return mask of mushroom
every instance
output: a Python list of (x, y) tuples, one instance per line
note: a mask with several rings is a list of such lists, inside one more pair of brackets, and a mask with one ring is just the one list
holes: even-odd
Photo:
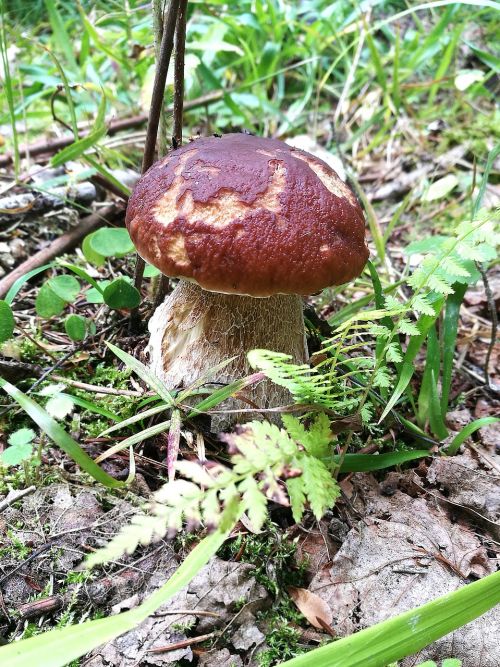
[[(166, 275), (180, 280), (177, 285), (148, 323), (151, 335), (148, 350), (151, 367), (168, 388), (186, 387), (225, 360), (234, 359), (211, 377), (211, 382), (226, 383), (245, 376), (250, 370), (246, 355), (250, 349), (264, 348), (290, 355), (294, 363), (305, 363), (308, 358), (305, 336), (302, 295), (311, 295), (328, 286), (346, 283), (360, 274), (368, 258), (363, 212), (352, 191), (325, 162), (304, 151), (293, 148), (278, 140), (234, 133), (218, 137), (200, 138), (173, 151), (152, 166), (137, 183), (128, 204), (126, 224), (139, 254)], [(275, 407), (290, 401), (285, 389), (263, 382), (250, 391), (251, 402), (259, 408)]]

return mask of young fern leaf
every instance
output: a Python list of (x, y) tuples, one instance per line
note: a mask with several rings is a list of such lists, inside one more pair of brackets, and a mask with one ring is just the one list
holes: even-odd
[(313, 368), (305, 364), (298, 365), (291, 362), (291, 356), (266, 350), (253, 350), (248, 353), (248, 361), (252, 367), (261, 371), (273, 382), (288, 389), (296, 402), (322, 405), (330, 407), (332, 402), (329, 397), (330, 386), (326, 377), (321, 375)]
[(267, 501), (271, 499), (285, 505), (289, 502), (284, 488), (289, 490), (294, 516), (299, 521), (307, 501), (317, 519), (333, 505), (339, 493), (338, 485), (325, 464), (313, 454), (327, 455), (332, 437), (327, 415), (317, 415), (310, 430), (305, 430), (298, 420), (288, 419), (293, 436), (273, 424), (255, 421), (237, 427), (235, 433), (223, 434), (220, 438), (227, 443), (231, 457), (232, 469), (218, 464), (207, 467), (192, 461), (178, 461), (176, 467), (179, 474), (186, 479), (176, 479), (166, 484), (156, 492), (144, 511), (139, 513), (113, 539), (106, 547), (92, 554), (88, 564), (94, 565), (117, 559), (134, 551), (140, 543), (144, 545), (164, 537), (171, 537), (181, 530), (185, 521), (188, 531), (202, 524), (209, 529), (215, 529), (237, 510), (247, 512), (254, 529), (259, 531), (267, 516)]

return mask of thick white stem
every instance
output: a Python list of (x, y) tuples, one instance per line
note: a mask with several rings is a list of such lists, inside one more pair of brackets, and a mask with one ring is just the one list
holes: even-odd
[[(195, 284), (181, 280), (175, 289), (157, 309), (149, 322), (150, 340), (147, 350), (152, 369), (168, 388), (186, 387), (220, 363), (232, 357), (233, 361), (211, 377), (211, 383), (229, 383), (252, 372), (245, 356), (250, 349), (263, 348), (290, 354), (295, 363), (305, 363), (307, 359), (302, 300), (298, 295), (278, 295), (262, 298), (207, 292)], [(290, 396), (285, 389), (266, 381), (245, 391), (245, 395), (259, 408), (276, 407), (290, 402)], [(238, 401), (238, 405), (224, 407), (250, 407)], [(221, 422), (217, 422), (217, 427), (221, 427)]]

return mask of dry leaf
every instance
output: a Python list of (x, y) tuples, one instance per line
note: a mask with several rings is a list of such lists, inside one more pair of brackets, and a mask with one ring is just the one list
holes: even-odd
[(324, 630), (326, 626), (331, 627), (333, 619), (332, 612), (328, 604), (322, 598), (306, 589), (294, 587), (288, 587), (288, 593), (297, 607), (311, 625), (320, 630)]

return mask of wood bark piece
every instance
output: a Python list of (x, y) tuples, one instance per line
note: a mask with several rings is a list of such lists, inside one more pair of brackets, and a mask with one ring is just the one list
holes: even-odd
[(17, 610), (22, 620), (33, 618), (59, 610), (62, 606), (63, 602), (61, 596), (56, 595), (23, 604)]
[(78, 225), (56, 239), (52, 243), (35, 254), (17, 267), (0, 281), (0, 297), (2, 299), (16, 280), (30, 271), (41, 266), (62, 254), (71, 250), (88, 234), (101, 227), (115, 220), (123, 214), (123, 209), (115, 203), (104, 208), (99, 212), (94, 213), (80, 220)]

